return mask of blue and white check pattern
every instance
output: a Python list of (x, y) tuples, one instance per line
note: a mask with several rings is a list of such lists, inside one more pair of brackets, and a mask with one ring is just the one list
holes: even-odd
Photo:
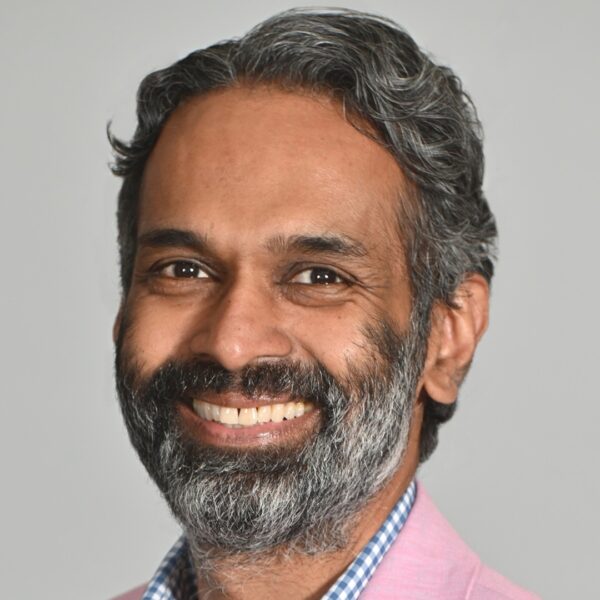
[(416, 497), (416, 483), (413, 481), (388, 516), (380, 528), (374, 535), (352, 563), (323, 597), (323, 600), (356, 600), (371, 578), (386, 553), (394, 542), (407, 519)]
[[(367, 584), (406, 522), (415, 499), (417, 490), (415, 481), (413, 481), (388, 516), (380, 528), (374, 535), (353, 562), (326, 593), (321, 600), (356, 600)], [(142, 600), (197, 600), (197, 590), (194, 573), (185, 537), (182, 536), (165, 557), (143, 595)]]
[(155, 574), (145, 590), (142, 600), (197, 600), (197, 589), (194, 570), (192, 566), (186, 538), (182, 535), (163, 560)]

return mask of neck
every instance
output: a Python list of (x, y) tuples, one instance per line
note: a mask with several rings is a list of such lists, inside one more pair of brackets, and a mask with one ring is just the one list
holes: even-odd
[(418, 465), (418, 436), (411, 432), (408, 448), (401, 466), (390, 480), (356, 516), (353, 520), (356, 524), (352, 529), (347, 543), (342, 549), (324, 554), (310, 555), (290, 551), (286, 548), (258, 555), (220, 558), (206, 562), (200, 557), (194, 560), (197, 576), (199, 598), (212, 600), (223, 599), (233, 600), (276, 599), (283, 597), (290, 600), (309, 600), (321, 598), (353, 561), (379, 528), (412, 481)]

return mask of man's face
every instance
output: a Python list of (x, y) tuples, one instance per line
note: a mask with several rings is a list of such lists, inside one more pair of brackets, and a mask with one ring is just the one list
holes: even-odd
[[(410, 328), (410, 290), (397, 223), (397, 206), (406, 183), (393, 157), (349, 124), (334, 101), (260, 88), (215, 92), (188, 102), (170, 117), (146, 166), (142, 187), (134, 274), (119, 323), (117, 375), (124, 412), (137, 448), (155, 477), (179, 519), (195, 518), (181, 513), (183, 504), (200, 506), (198, 496), (210, 488), (215, 496), (227, 486), (230, 510), (238, 510), (239, 527), (262, 510), (254, 504), (242, 515), (235, 494), (245, 494), (249, 503), (262, 492), (257, 482), (264, 480), (265, 498), (275, 498), (276, 487), (283, 511), (300, 492), (292, 485), (329, 489), (329, 509), (349, 477), (369, 481), (370, 491), (361, 486), (361, 495), (371, 493), (396, 466), (406, 445), (412, 402), (418, 389), (424, 342)], [(218, 478), (184, 491), (171, 489), (202, 476)], [(323, 481), (301, 479), (316, 468)], [(342, 509), (348, 514), (367, 499), (352, 497), (355, 506)], [(368, 476), (356, 469), (376, 470), (378, 459), (380, 471)], [(338, 482), (322, 479), (337, 470)], [(312, 506), (313, 522), (321, 509)], [(205, 512), (196, 519), (215, 518)]]

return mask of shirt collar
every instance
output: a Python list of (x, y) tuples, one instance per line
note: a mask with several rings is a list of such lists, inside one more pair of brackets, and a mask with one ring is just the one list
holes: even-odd
[(366, 586), (387, 552), (403, 527), (408, 517), (416, 496), (416, 482), (413, 480), (403, 495), (393, 508), (379, 529), (365, 546), (359, 554), (323, 597), (323, 600), (355, 600)]
[[(393, 508), (379, 529), (364, 547), (355, 559), (324, 595), (322, 600), (355, 600), (364, 589), (404, 525), (413, 506), (417, 491), (416, 481), (412, 481), (403, 495)], [(184, 535), (175, 544), (163, 560), (144, 593), (142, 600), (197, 600), (197, 592), (194, 569), (191, 562), (188, 545)]]

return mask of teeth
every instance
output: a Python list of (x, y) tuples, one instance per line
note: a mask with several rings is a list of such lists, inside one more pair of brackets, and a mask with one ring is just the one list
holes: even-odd
[(294, 418), (295, 417), (296, 407), (296, 403), (294, 402), (289, 402), (284, 405), (284, 417), (286, 420), (290, 420)]
[(257, 408), (244, 408), (239, 410), (239, 417), (238, 421), (240, 425), (249, 426), (256, 424), (257, 420)]
[(239, 425), (239, 414), (237, 408), (229, 407), (220, 407), (220, 422), (224, 424), (233, 425)]
[(208, 417), (206, 417), (210, 420), (217, 421), (217, 423), (220, 419), (220, 407), (217, 405), (205, 403), (208, 407)]
[(257, 419), (258, 423), (266, 423), (271, 421), (271, 405), (264, 405), (259, 407), (258, 406), (257, 415)]
[(194, 399), (193, 406), (195, 411), (201, 418), (218, 422), (235, 427), (241, 427), (252, 426), (256, 424), (272, 422), (279, 423), (284, 420), (290, 420), (312, 411), (314, 407), (310, 402), (291, 402), (240, 409), (221, 406)]
[(209, 420), (211, 419), (211, 407), (208, 403), (204, 402), (199, 402), (198, 404), (198, 408), (202, 417)]
[(283, 421), (284, 417), (285, 405), (281, 403), (271, 405), (271, 421), (278, 423)]

